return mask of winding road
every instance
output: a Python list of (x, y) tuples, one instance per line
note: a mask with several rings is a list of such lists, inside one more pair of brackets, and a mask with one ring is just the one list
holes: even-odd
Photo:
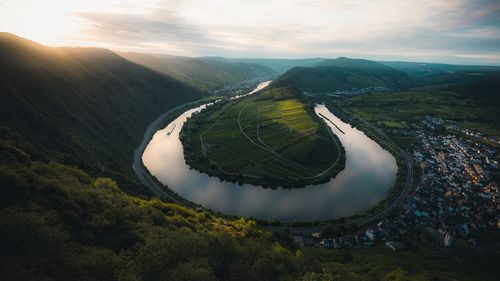
[[(182, 108), (189, 107), (204, 101), (204, 99), (201, 99), (183, 104), (169, 110), (158, 117), (148, 126), (144, 134), (141, 142), (134, 152), (132, 167), (140, 182), (150, 189), (156, 195), (174, 203), (185, 204), (189, 201), (182, 200), (165, 186), (157, 181), (147, 170), (142, 164), (142, 156), (146, 147), (163, 120), (170, 114)], [(369, 224), (381, 219), (386, 216), (403, 202), (410, 190), (412, 185), (412, 162), (409, 154), (398, 147), (400, 153), (404, 156), (406, 164), (407, 171), (404, 185), (401, 191), (395, 199), (382, 209), (366, 216), (343, 224), (356, 224), (361, 226)], [(270, 230), (289, 230), (293, 234), (305, 234), (309, 233), (320, 232), (327, 227), (332, 226), (342, 225), (342, 223), (334, 225), (326, 225), (310, 227), (293, 227), (279, 226), (275, 227), (271, 226), (263, 228)], [(379, 133), (383, 133), (372, 125), (363, 120), (362, 121)]]
[[(273, 231), (281, 231), (288, 230), (292, 234), (301, 235), (320, 232), (326, 228), (331, 226), (350, 225), (354, 225), (362, 226), (370, 224), (387, 216), (391, 211), (400, 206), (400, 205), (407, 196), (412, 186), (413, 172), (413, 167), (410, 155), (402, 149), (398, 147), (399, 152), (404, 156), (407, 171), (403, 188), (396, 198), (389, 204), (386, 207), (364, 217), (351, 221), (347, 223), (329, 224), (319, 226), (307, 227), (298, 227), (276, 226), (267, 226), (262, 228)], [(387, 135), (379, 129), (362, 119), (358, 117), (357, 118), (378, 133), (389, 139)], [(344, 112), (347, 112), (343, 109)]]
[[(172, 191), (152, 177), (152, 176), (145, 168), (142, 164), (142, 156), (148, 144), (157, 130), (158, 130), (161, 123), (168, 115), (179, 109), (186, 107), (191, 107), (196, 104), (206, 101), (206, 98), (203, 98), (179, 105), (169, 110), (158, 117), (151, 123), (150, 123), (145, 132), (142, 140), (138, 147), (134, 150), (132, 167), (137, 177), (142, 184), (150, 189), (155, 195), (166, 199), (174, 203), (185, 204), (186, 201), (182, 202), (179, 201)], [(268, 86), (272, 81), (261, 82), (255, 89), (250, 92), (239, 97), (252, 94)]]
[(165, 186), (152, 177), (150, 173), (146, 171), (142, 164), (142, 156), (144, 151), (154, 134), (157, 130), (163, 120), (170, 114), (181, 108), (186, 107), (192, 106), (203, 101), (205, 99), (200, 99), (194, 101), (183, 104), (173, 108), (166, 112), (161, 115), (152, 122), (147, 128), (143, 136), (143, 139), (139, 145), (134, 151), (132, 167), (136, 175), (140, 182), (151, 190), (155, 195), (166, 199), (169, 201), (176, 203), (182, 203), (175, 197), (171, 191), (166, 190)]
[(290, 234), (295, 235), (303, 235), (313, 233), (318, 233), (331, 226), (335, 227), (343, 225), (353, 225), (364, 226), (370, 224), (379, 220), (387, 216), (391, 211), (400, 206), (408, 194), (412, 185), (412, 163), (409, 155), (405, 152), (404, 156), (406, 161), (407, 169), (407, 173), (403, 190), (399, 193), (398, 197), (394, 200), (388, 205), (382, 209), (365, 217), (354, 220), (347, 223), (329, 224), (317, 226), (309, 227), (271, 226), (266, 226), (262, 228), (272, 231), (290, 231)]

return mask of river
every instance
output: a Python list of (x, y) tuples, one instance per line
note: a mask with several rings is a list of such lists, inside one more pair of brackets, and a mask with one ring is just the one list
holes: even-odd
[[(142, 159), (145, 166), (158, 180), (183, 197), (207, 208), (226, 214), (269, 220), (292, 221), (309, 221), (331, 219), (358, 214), (376, 205), (386, 197), (396, 178), (397, 168), (396, 161), (393, 156), (359, 130), (340, 120), (323, 105), (316, 105), (314, 109), (317, 115), (321, 114), (335, 123), (339, 128), (327, 122), (334, 133), (338, 136), (346, 151), (345, 169), (329, 182), (298, 189), (267, 189), (257, 186), (223, 182), (219, 179), (189, 168), (185, 163), (182, 144), (179, 138), (179, 133), (186, 119), (194, 113), (205, 108), (206, 104), (184, 112), (164, 128), (156, 132), (144, 151)], [(259, 85), (259, 89), (263, 88), (267, 83)], [(176, 128), (168, 135), (174, 126)]]

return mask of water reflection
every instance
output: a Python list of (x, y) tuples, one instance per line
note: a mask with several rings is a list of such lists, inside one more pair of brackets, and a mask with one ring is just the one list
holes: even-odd
[[(182, 144), (179, 139), (179, 133), (185, 121), (194, 112), (201, 110), (204, 106), (186, 111), (165, 128), (156, 132), (145, 150), (142, 158), (146, 167), (161, 182), (188, 200), (195, 202), (213, 210), (228, 214), (272, 220), (277, 219), (285, 221), (306, 220), (318, 220), (335, 218), (356, 214), (372, 207), (385, 197), (395, 181), (397, 169), (396, 162), (392, 155), (370, 139), (362, 132), (343, 122), (335, 116), (323, 105), (315, 105), (315, 111), (322, 114), (335, 123), (345, 134), (341, 134), (333, 125), (329, 125), (339, 138), (346, 150), (346, 162), (345, 169), (339, 173), (335, 179), (327, 183), (294, 190), (274, 190), (248, 185), (241, 186), (237, 184), (225, 182), (194, 170), (190, 170), (184, 161)], [(175, 130), (169, 136), (166, 132), (176, 124)]]

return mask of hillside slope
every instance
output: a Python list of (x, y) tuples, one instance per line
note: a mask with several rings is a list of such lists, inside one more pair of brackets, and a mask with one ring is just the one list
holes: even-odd
[(446, 72), (450, 73), (455, 72), (471, 72), (494, 71), (500, 71), (500, 67), (494, 66), (468, 65), (455, 65), (435, 63), (413, 62), (391, 61), (379, 61), (378, 63), (382, 64), (407, 73), (412, 76), (418, 77), (421, 76), (425, 76), (431, 73), (439, 73)]
[(197, 58), (154, 54), (126, 52), (120, 52), (119, 55), (131, 61), (145, 66), (173, 77), (191, 86), (204, 91), (212, 90), (221, 87), (222, 85), (236, 83), (244, 80), (256, 78), (264, 79), (268, 79), (278, 74), (274, 70), (259, 64), (235, 62), (223, 59), (204, 57)]
[(434, 86), (432, 85), (441, 86), (462, 85), (472, 83), (481, 83), (482, 81), (500, 79), (500, 71), (493, 70), (479, 71), (466, 71), (465, 70), (456, 72), (452, 71), (448, 72), (436, 71), (420, 76), (415, 79), (416, 85), (421, 86)]
[(414, 78), (416, 86), (427, 86), (432, 85), (445, 86), (466, 84), (488, 80), (500, 79), (500, 67), (494, 66), (466, 65), (455, 65), (432, 63), (402, 62), (396, 61), (394, 62), (379, 62), (382, 64), (404, 72)]
[(177, 105), (203, 96), (200, 92), (183, 84), (179, 81), (128, 61), (108, 50), (91, 48), (51, 48), (5, 33), (0, 33), (0, 125), (10, 127), (20, 139), (28, 144), (29, 152), (39, 159), (52, 159), (83, 168), (93, 174), (108, 175), (120, 178), (132, 175), (131, 166), (131, 158), (134, 147), (139, 143), (145, 128), (156, 116)]
[(252, 220), (219, 217), (204, 211), (189, 209), (155, 199), (145, 200), (125, 194), (114, 181), (108, 178), (93, 178), (81, 170), (54, 162), (46, 163), (35, 161), (20, 147), (14, 144), (10, 132), (0, 129), (0, 275), (4, 281), (31, 280), (193, 280), (298, 280), (305, 270), (318, 270), (317, 261), (307, 259), (293, 244), (258, 228)]
[[(0, 34), (0, 277), (4, 281), (31, 280), (137, 280), (343, 280), (347, 281), (392, 280), (451, 280), (445, 276), (467, 276), (467, 280), (495, 280), (495, 260), (473, 257), (481, 267), (467, 270), (453, 259), (424, 255), (422, 249), (418, 248), (419, 259), (413, 257), (414, 252), (395, 253), (374, 249), (339, 250), (327, 250), (315, 254), (319, 248), (299, 249), (289, 235), (263, 231), (249, 219), (221, 217), (202, 209), (191, 209), (153, 199), (141, 199), (122, 192), (123, 186), (101, 175), (110, 174), (120, 177), (129, 166), (135, 139), (140, 138), (147, 123), (159, 113), (179, 103), (198, 97), (200, 93), (174, 80), (124, 60), (108, 51), (97, 49), (51, 49), (8, 34)], [(124, 177), (122, 181), (129, 185), (130, 178)], [(443, 264), (436, 273), (435, 265)], [(66, 164), (79, 165), (83, 170)]]
[[(478, 99), (482, 99), (486, 100), (489, 104), (500, 101), (500, 75), (496, 77), (487, 78), (483, 80), (470, 82), (458, 85), (450, 86), (444, 89), (458, 93), (464, 96)], [(500, 112), (496, 114), (500, 116)]]
[(412, 84), (412, 79), (405, 73), (378, 63), (364, 60), (356, 60), (344, 58), (340, 58), (333, 60), (325, 60), (317, 64), (317, 67), (296, 67), (291, 69), (281, 76), (279, 80), (285, 83), (291, 83), (301, 90), (314, 92), (344, 90), (355, 88), (372, 87), (378, 87), (378, 86), (398, 89), (407, 87)]
[(316, 67), (339, 67), (350, 68), (370, 70), (376, 70), (395, 71), (396, 69), (377, 62), (363, 59), (356, 59), (344, 57), (339, 57), (335, 59), (326, 59), (314, 65)]
[(238, 62), (258, 64), (263, 65), (272, 69), (281, 74), (284, 73), (294, 67), (310, 67), (322, 62), (324, 59), (320, 58), (300, 59), (286, 59), (264, 58), (232, 58), (231, 61)]

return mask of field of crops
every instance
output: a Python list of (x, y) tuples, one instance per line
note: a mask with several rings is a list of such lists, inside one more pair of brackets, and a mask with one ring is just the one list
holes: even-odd
[(189, 138), (194, 148), (194, 153), (200, 153), (210, 160), (211, 165), (216, 165), (218, 169), (228, 174), (248, 176), (256, 178), (291, 178), (305, 180), (311, 180), (328, 173), (330, 167), (335, 163), (341, 163), (342, 149), (337, 145), (338, 141), (315, 115), (312, 108), (309, 108), (296, 97), (290, 89), (284, 88), (275, 88), (262, 93), (239, 100), (227, 103), (215, 109), (203, 112), (194, 118), (196, 122), (188, 122)]
[(465, 128), (474, 129), (492, 136), (500, 137), (500, 115), (498, 111), (499, 102), (498, 99), (484, 99), (441, 92), (423, 91), (418, 92), (396, 93), (389, 93), (374, 95), (360, 95), (340, 102), (341, 106), (369, 122), (381, 122), (386, 128), (406, 128), (406, 124), (420, 121), (426, 116), (433, 116), (452, 121)]

